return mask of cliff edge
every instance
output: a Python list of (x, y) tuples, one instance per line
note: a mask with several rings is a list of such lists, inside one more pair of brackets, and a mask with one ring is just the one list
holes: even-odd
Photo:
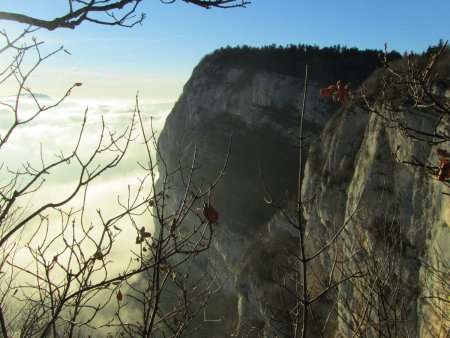
[[(333, 314), (327, 317), (330, 324), (323, 335), (347, 337), (361, 319), (370, 324), (371, 313), (359, 319), (354, 313), (367, 311), (372, 295), (384, 295), (400, 308), (386, 310), (386, 315), (398, 312), (405, 316), (405, 331), (395, 331), (423, 337), (439, 331), (439, 317), (427, 295), (436, 295), (435, 289), (442, 287), (429, 276), (434, 267), (450, 262), (450, 199), (444, 195), (445, 186), (427, 177), (418, 169), (398, 162), (393, 155), (399, 151), (404, 159), (420, 153), (423, 158), (436, 162), (437, 156), (428, 145), (410, 142), (398, 129), (388, 127), (380, 117), (355, 104), (339, 105), (320, 95), (320, 90), (338, 79), (358, 87), (379, 66), (378, 51), (359, 51), (352, 49), (292, 46), (288, 48), (225, 48), (206, 56), (195, 69), (168, 118), (159, 138), (159, 148), (169, 169), (189, 160), (190, 155), (197, 146), (197, 163), (201, 164), (196, 173), (196, 182), (209, 182), (221, 168), (231, 137), (232, 141), (231, 154), (226, 172), (215, 192), (212, 200), (220, 215), (208, 261), (199, 261), (198, 270), (206, 270), (202, 264), (211, 264), (217, 267), (221, 289), (208, 305), (218, 314), (222, 311), (221, 328), (206, 328), (209, 336), (283, 336), (284, 327), (275, 325), (271, 319), (280, 302), (276, 280), (280, 277), (278, 269), (289, 256), (285, 248), (295, 248), (298, 236), (280, 212), (264, 203), (263, 177), (273, 198), (285, 207), (294, 200), (297, 192), (298, 162), (297, 140), (305, 64), (310, 68), (305, 122), (307, 141), (303, 153), (308, 156), (304, 170), (302, 197), (311, 202), (303, 206), (303, 217), (313, 232), (311, 250), (333, 236), (333, 230), (345, 222), (346, 226), (335, 247), (349, 262), (331, 277), (336, 281), (358, 268), (362, 276), (357, 282), (341, 283), (336, 289), (333, 300), (325, 298), (320, 301), (317, 310), (319, 322), (326, 317), (324, 309), (333, 308)], [(316, 266), (319, 271), (329, 271), (333, 253), (329, 250)], [(183, 188), (182, 182), (174, 181), (171, 202), (175, 205)], [(421, 126), (434, 123), (433, 119), (414, 115), (413, 120)], [(355, 257), (374, 257), (374, 263), (364, 260), (365, 265), (361, 267)], [(377, 269), (380, 280), (364, 278)], [(363, 245), (355, 250), (355, 243)], [(314, 284), (321, 279), (315, 276)]]

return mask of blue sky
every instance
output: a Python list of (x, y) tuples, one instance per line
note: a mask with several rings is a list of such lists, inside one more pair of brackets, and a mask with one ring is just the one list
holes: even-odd
[[(366, 1), (362, 0), (328, 1), (276, 0), (255, 0), (246, 8), (224, 10), (216, 9), (207, 10), (178, 1), (174, 4), (166, 5), (157, 0), (145, 0), (140, 9), (148, 15), (143, 25), (130, 29), (86, 24), (74, 30), (40, 31), (35, 33), (36, 37), (46, 42), (47, 51), (63, 45), (72, 55), (61, 53), (42, 66), (34, 81), (36, 90), (55, 96), (64, 88), (75, 82), (84, 82), (77, 92), (78, 97), (90, 99), (100, 98), (110, 100), (132, 100), (139, 89), (141, 99), (149, 101), (174, 101), (180, 94), (194, 67), (204, 55), (222, 46), (244, 44), (259, 46), (273, 43), (280, 45), (304, 43), (325, 46), (339, 44), (351, 47), (382, 49), (386, 41), (391, 50), (420, 52), (441, 39), (447, 40), (450, 36), (450, 0), (409, 1), (399, 0)], [(59, 8), (52, 7), (55, 0), (26, 1), (0, 0), (0, 10), (19, 12), (45, 18), (61, 15), (66, 1), (59, 1)], [(10, 32), (20, 26), (0, 21), (0, 27)]]

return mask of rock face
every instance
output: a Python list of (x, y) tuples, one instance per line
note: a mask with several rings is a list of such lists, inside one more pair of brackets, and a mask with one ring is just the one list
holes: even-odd
[[(408, 159), (415, 155), (427, 159), (432, 163), (437, 163), (438, 159), (427, 146), (410, 142), (397, 129), (387, 128), (379, 117), (352, 105), (340, 111), (324, 130), (319, 140), (312, 146), (306, 167), (303, 193), (305, 197), (316, 193), (314, 203), (307, 206), (304, 214), (311, 228), (320, 229), (325, 238), (330, 236), (328, 232), (338, 224), (342, 224), (354, 213), (343, 235), (346, 244), (342, 249), (360, 253), (359, 249), (349, 249), (349, 243), (363, 243), (365, 254), (376, 259), (378, 263), (364, 265), (364, 271), (375, 269), (385, 283), (381, 289), (386, 299), (393, 297), (390, 306), (397, 316), (405, 316), (403, 328), (397, 328), (394, 336), (405, 336), (408, 331), (411, 336), (429, 336), (430, 332), (436, 335), (443, 334), (439, 315), (432, 316), (432, 302), (416, 300), (419, 293), (426, 297), (432, 294), (442, 294), (443, 288), (448, 290), (448, 282), (438, 282), (427, 267), (436, 267), (444, 261), (449, 262), (450, 224), (450, 206), (448, 198), (442, 193), (448, 190), (442, 183), (425, 177), (423, 173), (396, 161), (394, 153), (401, 159)], [(362, 312), (366, 298), (375, 291), (366, 285), (359, 290), (353, 285), (343, 284), (340, 289), (346, 298), (355, 301), (351, 306), (341, 306), (340, 311), (343, 317), (338, 329), (338, 336), (346, 337), (350, 335), (346, 322), (354, 329), (362, 319), (354, 320), (348, 315), (349, 309)], [(419, 123), (433, 125), (431, 120), (421, 119)], [(448, 274), (448, 269), (441, 269), (442, 274)], [(405, 301), (409, 310), (401, 308)], [(390, 288), (401, 288), (394, 293)], [(370, 285), (375, 286), (376, 281), (371, 281)]]
[[(279, 277), (277, 268), (286, 262), (286, 247), (296, 248), (298, 233), (278, 210), (266, 204), (263, 178), (272, 198), (284, 207), (296, 199), (299, 164), (297, 138), (304, 79), (301, 73), (262, 64), (254, 65), (242, 61), (242, 50), (227, 49), (215, 53), (204, 59), (194, 71), (181, 96), (169, 116), (159, 138), (159, 146), (169, 168), (188, 160), (196, 144), (198, 148), (198, 163), (205, 164), (196, 172), (197, 182), (211, 180), (220, 170), (232, 135), (231, 155), (225, 175), (212, 197), (212, 202), (219, 212), (219, 223), (215, 228), (215, 240), (210, 252), (210, 263), (217, 267), (222, 288), (211, 300), (209, 307), (224, 310), (221, 329), (208, 331), (208, 336), (218, 337), (263, 335), (269, 337), (289, 335), (271, 323), (272, 310), (280, 304), (274, 281)], [(363, 295), (377, 295), (374, 284), (400, 308), (390, 309), (385, 314), (400, 313), (411, 336), (426, 336), (429, 331), (438, 332), (440, 323), (432, 301), (417, 301), (417, 294), (425, 296), (440, 293), (443, 286), (429, 276), (431, 268), (450, 261), (450, 199), (443, 194), (446, 186), (428, 178), (410, 166), (398, 163), (392, 153), (406, 159), (417, 153), (435, 164), (437, 156), (429, 147), (407, 140), (395, 129), (387, 128), (380, 118), (353, 104), (342, 108), (320, 95), (320, 89), (328, 85), (330, 73), (317, 71), (328, 55), (316, 53), (313, 57), (299, 58), (297, 68), (301, 70), (306, 62), (314, 70), (309, 79), (305, 121), (307, 144), (303, 152), (307, 157), (304, 173), (302, 195), (304, 200), (313, 200), (303, 206), (303, 216), (309, 228), (326, 243), (340, 224), (347, 224), (335, 246), (343, 256), (352, 257), (340, 271), (332, 274), (335, 281), (344, 278), (358, 267), (365, 272), (378, 268), (378, 277), (386, 277), (384, 287), (375, 279), (370, 285), (358, 282), (340, 284), (333, 293), (340, 302), (322, 301), (318, 307), (337, 305), (325, 335), (347, 337), (359, 322), (372, 323), (376, 315), (367, 313), (368, 298)], [(359, 70), (359, 74), (352, 73), (352, 82), (356, 86), (373, 71), (376, 64), (372, 56), (352, 51), (351, 55), (337, 51), (343, 61), (338, 74), (346, 74), (345, 58), (367, 61)], [(378, 264), (360, 267), (353, 257), (365, 255), (376, 257)], [(330, 269), (330, 250), (316, 263), (318, 269)], [(177, 194), (182, 192), (181, 182), (173, 181), (172, 203), (177, 203)], [(413, 115), (412, 119), (422, 127), (434, 121)], [(287, 52), (279, 51), (272, 63), (282, 63)], [(366, 317), (357, 320), (351, 313), (366, 310)], [(364, 250), (349, 246), (356, 238)], [(321, 244), (315, 242), (309, 245), (312, 251)], [(397, 266), (392, 271), (384, 269), (390, 264)], [(405, 331), (398, 330), (393, 334), (400, 337)], [(388, 265), (382, 263), (388, 257), (392, 258)], [(252, 57), (259, 54), (252, 49)]]

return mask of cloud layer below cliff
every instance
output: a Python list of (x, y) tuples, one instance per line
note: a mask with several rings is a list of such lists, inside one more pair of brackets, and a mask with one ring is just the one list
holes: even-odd
[[(58, 107), (43, 113), (35, 120), (17, 128), (0, 152), (2, 180), (3, 185), (13, 175), (7, 172), (23, 169), (23, 165), (27, 163), (38, 170), (42, 165), (42, 160), (47, 165), (57, 159), (56, 155), (69, 155), (73, 150), (79, 137), (85, 109), (88, 110), (86, 127), (82, 138), (80, 155), (87, 158), (98, 143), (102, 126), (102, 118), (109, 130), (119, 133), (129, 128), (134, 110), (134, 102), (81, 102), (69, 100)], [(146, 150), (143, 146), (140, 129), (135, 129), (135, 139), (131, 144), (127, 153), (120, 165), (103, 174), (90, 186), (87, 198), (87, 206), (85, 214), (85, 223), (99, 223), (97, 210), (101, 210), (102, 214), (106, 217), (116, 214), (121, 210), (118, 205), (118, 197), (122, 201), (126, 200), (129, 187), (133, 190), (137, 188), (139, 181), (146, 173), (137, 163), (146, 164)], [(23, 198), (19, 204), (29, 210), (35, 209), (44, 203), (58, 201), (70, 193), (79, 178), (79, 166), (72, 164), (62, 165), (45, 176), (45, 182), (39, 191)], [(146, 130), (150, 134), (151, 123), (156, 133), (161, 129), (173, 103), (169, 102), (140, 103), (140, 109)], [(20, 100), (19, 109), (22, 119), (33, 114), (36, 108), (32, 99), (25, 97)], [(11, 125), (12, 113), (4, 105), (0, 110), (0, 134), (5, 136), (5, 127)], [(134, 241), (135, 233), (126, 232), (119, 235), (128, 246), (125, 250), (129, 250), (130, 238)], [(80, 206), (81, 196), (68, 203), (67, 208), (76, 208)], [(41, 104), (50, 105), (53, 101), (50, 97), (39, 96)], [(14, 97), (3, 97), (0, 101), (6, 104), (14, 104)], [(122, 250), (119, 245), (118, 251), (112, 254), (117, 258), (121, 256)], [(37, 219), (26, 228), (25, 234), (29, 233)], [(118, 154), (113, 154), (100, 159), (104, 161)], [(146, 224), (152, 222), (147, 214)]]

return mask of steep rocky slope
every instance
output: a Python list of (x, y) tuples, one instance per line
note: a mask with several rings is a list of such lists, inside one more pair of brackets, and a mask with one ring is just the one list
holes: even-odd
[[(391, 310), (405, 317), (404, 324), (410, 335), (426, 337), (432, 333), (438, 336), (443, 334), (440, 327), (443, 323), (441, 315), (433, 311), (430, 300), (417, 301), (417, 294), (422, 292), (423, 296), (443, 294), (441, 288), (447, 284), (433, 280), (436, 276), (427, 269), (427, 265), (436, 267), (443, 262), (449, 262), (450, 224), (450, 200), (442, 193), (448, 190), (442, 183), (424, 176), (423, 172), (397, 162), (393, 155), (396, 151), (400, 159), (408, 159), (415, 155), (427, 159), (432, 163), (438, 163), (437, 155), (423, 144), (413, 143), (402, 135), (397, 129), (387, 128), (378, 116), (368, 114), (365, 110), (352, 106), (339, 112), (326, 127), (319, 140), (312, 146), (306, 167), (303, 193), (304, 197), (316, 194), (315, 202), (306, 206), (305, 215), (309, 226), (327, 237), (336, 224), (342, 224), (356, 210), (349, 223), (343, 236), (347, 243), (342, 250), (349, 250), (349, 243), (362, 242), (366, 256), (377, 259), (377, 277), (386, 278), (384, 298), (392, 298)], [(354, 303), (349, 306), (341, 305), (342, 320), (340, 324), (340, 336), (346, 337), (350, 334), (344, 321), (353, 322), (346, 314), (350, 309), (361, 312), (365, 305), (363, 295), (367, 296), (374, 292), (372, 287), (378, 283), (374, 280), (359, 289), (353, 284), (343, 284), (341, 290)], [(433, 120), (419, 119), (418, 124), (433, 124)], [(373, 270), (375, 264), (368, 263), (362, 270)], [(399, 330), (395, 336), (404, 336), (407, 332)], [(444, 267), (442, 276), (449, 273)], [(402, 291), (391, 292), (394, 287)], [(352, 325), (357, 326), (359, 318)], [(361, 250), (353, 249), (355, 254)], [(407, 311), (402, 308), (406, 303)]]
[[(287, 259), (284, 247), (296, 239), (297, 235), (278, 211), (264, 203), (264, 192), (259, 167), (274, 199), (285, 205), (297, 194), (298, 150), (296, 139), (304, 78), (301, 71), (306, 63), (314, 70), (309, 78), (305, 123), (308, 136), (305, 154), (309, 152), (304, 174), (302, 195), (313, 202), (305, 205), (304, 216), (313, 232), (324, 240), (333, 236), (331, 229), (344, 222), (357, 209), (348, 224), (337, 246), (343, 255), (354, 256), (347, 243), (358, 239), (372, 256), (383, 262), (382, 254), (397, 249), (391, 256), (399, 267), (392, 275), (404, 291), (402, 302), (411, 302), (406, 325), (413, 336), (421, 333), (424, 337), (429, 327), (437, 327), (436, 318), (431, 312), (429, 302), (415, 302), (417, 292), (431, 292), (440, 285), (425, 285), (427, 272), (423, 265), (436, 266), (438, 258), (449, 262), (450, 222), (449, 199), (442, 194), (443, 185), (427, 178), (420, 172), (397, 162), (391, 154), (396, 152), (405, 159), (418, 153), (432, 161), (438, 160), (429, 147), (409, 142), (395, 129), (387, 128), (378, 117), (355, 105), (341, 108), (319, 94), (320, 89), (330, 84), (330, 76), (350, 81), (356, 86), (376, 68), (375, 53), (334, 51), (341, 61), (324, 70), (329, 51), (304, 54), (287, 65), (288, 51), (278, 50), (277, 55), (269, 57), (270, 63), (258, 62), (258, 56), (268, 52), (253, 50), (246, 54), (241, 50), (226, 49), (215, 53), (204, 59), (194, 71), (182, 94), (168, 118), (159, 139), (159, 146), (169, 168), (188, 160), (196, 144), (198, 148), (198, 163), (205, 164), (196, 172), (197, 182), (207, 182), (220, 170), (232, 134), (232, 150), (226, 174), (214, 194), (213, 202), (220, 214), (220, 220), (215, 229), (215, 240), (210, 252), (210, 260), (218, 268), (222, 289), (210, 303), (211, 308), (224, 310), (222, 328), (209, 331), (208, 335), (229, 337), (231, 333), (243, 336), (250, 332), (265, 332), (267, 336), (276, 336), (276, 331), (269, 319), (272, 306), (279, 301), (273, 281), (277, 276), (277, 266)], [(370, 290), (370, 286), (342, 283), (339, 287), (339, 297), (355, 300), (350, 304), (339, 302), (339, 315), (334, 315), (325, 334), (347, 337), (352, 311), (364, 310), (364, 286)], [(182, 182), (174, 181), (172, 203), (177, 204), (177, 194), (182, 192)], [(398, 236), (394, 239), (386, 235), (393, 226)], [(414, 117), (421, 126), (434, 121)], [(352, 66), (351, 60), (359, 60), (358, 73)], [(327, 269), (328, 261), (324, 258), (317, 264)], [(345, 265), (348, 270), (355, 269), (355, 261)]]

